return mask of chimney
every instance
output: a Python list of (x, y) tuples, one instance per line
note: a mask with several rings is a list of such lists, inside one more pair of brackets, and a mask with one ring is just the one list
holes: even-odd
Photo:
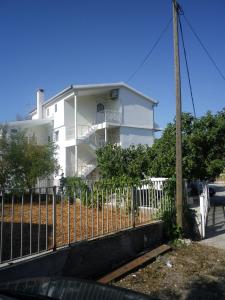
[(42, 108), (44, 101), (44, 90), (42, 89), (38, 89), (37, 92), (37, 117), (38, 119), (42, 119), (43, 117), (43, 108)]

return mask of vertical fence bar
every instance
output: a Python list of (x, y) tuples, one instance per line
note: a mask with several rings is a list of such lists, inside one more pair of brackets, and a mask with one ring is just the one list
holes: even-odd
[(71, 188), (69, 188), (67, 200), (68, 202), (68, 219), (67, 217), (68, 225), (68, 243), (70, 246), (70, 196)]
[(33, 201), (33, 193), (31, 188), (30, 193), (30, 255), (32, 252), (32, 217)]
[(153, 198), (155, 210), (154, 211), (154, 219), (158, 218), (157, 217), (158, 205), (157, 206), (156, 195), (155, 186), (155, 182), (153, 182), (153, 189), (152, 187)]
[(161, 188), (161, 195), (162, 209), (162, 213), (166, 212), (165, 211), (165, 203), (164, 194), (163, 183), (161, 180), (160, 184)]
[(86, 239), (88, 239), (88, 200), (87, 189), (86, 191), (85, 201), (86, 211), (86, 230), (85, 228), (86, 234)]
[(96, 192), (97, 202), (97, 217), (96, 215), (97, 221), (96, 219), (97, 223), (97, 237), (99, 234), (99, 196), (98, 187)]
[(74, 187), (74, 242), (76, 242), (76, 218), (77, 220), (76, 215), (76, 192)]
[(41, 218), (41, 189), (39, 189), (38, 205), (38, 254), (40, 251), (40, 234)]
[(122, 212), (122, 228), (125, 228), (126, 226), (126, 204), (125, 195), (125, 191), (124, 193), (125, 188), (123, 186), (122, 191), (122, 209), (123, 207)]
[(52, 212), (53, 216), (52, 214), (53, 232), (53, 251), (57, 250), (56, 249), (56, 188), (54, 185), (53, 189), (53, 193), (52, 200), (53, 201), (52, 206), (53, 210), (52, 208)]
[(20, 255), (22, 258), (23, 252), (23, 217), (24, 211), (23, 213), (24, 205), (24, 195), (22, 192), (21, 205), (21, 236), (20, 234), (21, 239), (20, 250)]
[(62, 190), (60, 194), (61, 196), (61, 241), (63, 246), (64, 242), (64, 226), (63, 221), (64, 217), (63, 219), (64, 211), (63, 213), (64, 209), (64, 193)]
[(93, 186), (91, 186), (91, 202), (92, 214), (92, 218), (91, 223), (92, 221), (92, 226), (91, 226), (92, 228), (91, 235), (93, 239), (94, 235), (94, 199)]
[(13, 237), (14, 221), (14, 194), (12, 194), (12, 199), (11, 214), (11, 246), (10, 257), (12, 261), (13, 258)]
[(128, 199), (129, 195), (128, 194), (129, 190), (127, 185), (126, 192), (127, 192), (126, 195), (126, 200), (127, 214), (127, 224), (128, 226), (127, 227), (131, 226), (130, 225), (130, 210), (131, 206), (129, 204), (129, 197)]
[(119, 196), (120, 210), (120, 230), (122, 227), (122, 214), (121, 216), (122, 212), (122, 208), (121, 197), (121, 188), (119, 188)]
[(131, 204), (132, 220), (132, 226), (134, 229), (136, 225), (135, 216), (135, 204), (137, 197), (137, 188), (135, 187), (131, 187)]
[(107, 229), (107, 234), (109, 231), (109, 219), (108, 206), (108, 189), (106, 189), (106, 199), (107, 213), (107, 227), (106, 225)]
[(82, 191), (80, 188), (80, 240), (82, 240)]
[(115, 211), (116, 225), (116, 231), (118, 231), (118, 227), (117, 212), (117, 190), (115, 187)]
[(102, 187), (102, 236), (104, 233), (104, 191)]
[(139, 202), (140, 212), (139, 216), (140, 215), (139, 219), (140, 221), (140, 225), (142, 222), (142, 213), (143, 215), (142, 208), (143, 204), (142, 203), (142, 186), (140, 186), (140, 188), (139, 192), (140, 190), (139, 195)]
[(0, 262), (2, 262), (3, 256), (2, 258), (3, 254), (2, 256), (3, 252), (2, 254), (3, 250), (3, 235), (4, 219), (4, 192), (2, 192), (1, 207), (1, 238), (0, 253)]
[(45, 234), (46, 244), (45, 242), (46, 246), (46, 250), (48, 250), (48, 188), (46, 188), (46, 227)]
[[(155, 188), (156, 198), (157, 208), (160, 213), (161, 210), (160, 207), (161, 209), (158, 197), (158, 190), (159, 189)], [(157, 181), (156, 184), (157, 186)], [(158, 217), (159, 219), (159, 216)]]
[(150, 185), (148, 182), (148, 219), (150, 222), (152, 218), (151, 215), (151, 211), (152, 207), (151, 202), (150, 189)]
[(110, 195), (111, 199), (111, 231), (113, 231), (113, 196), (112, 187), (110, 193), (111, 197)]
[(146, 184), (144, 184), (143, 197), (143, 202), (144, 206), (143, 204), (144, 208), (144, 222), (146, 222), (146, 217), (147, 209), (146, 211), (147, 207), (146, 200), (147, 202), (146, 193)]

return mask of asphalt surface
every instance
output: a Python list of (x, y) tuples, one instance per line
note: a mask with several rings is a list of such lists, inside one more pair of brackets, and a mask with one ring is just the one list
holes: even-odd
[(216, 247), (218, 248), (225, 249), (225, 185), (219, 184), (212, 184), (209, 186), (211, 186), (216, 190), (216, 194), (210, 199), (210, 208), (208, 216), (206, 231), (206, 235), (205, 239), (201, 241), (201, 243)]

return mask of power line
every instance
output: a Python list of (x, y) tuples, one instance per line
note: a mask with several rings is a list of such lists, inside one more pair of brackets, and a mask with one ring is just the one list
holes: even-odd
[(189, 67), (188, 65), (187, 56), (184, 40), (183, 31), (181, 21), (179, 16), (178, 14), (178, 18), (180, 29), (182, 41), (182, 43), (184, 54), (185, 61), (186, 67), (188, 78), (190, 93), (192, 102), (193, 110), (195, 118), (196, 118), (196, 112), (195, 107), (193, 94), (191, 82), (190, 77)]
[(214, 66), (217, 70), (223, 80), (225, 81), (225, 76), (218, 66), (214, 59), (213, 58), (210, 54), (206, 47), (201, 40), (199, 36), (196, 32), (193, 27), (190, 23), (185, 15), (183, 13), (183, 16), (185, 20), (192, 32), (195, 36), (198, 41), (203, 49)]
[(155, 43), (154, 43), (152, 47), (144, 58), (141, 62), (137, 68), (128, 78), (126, 82), (130, 82), (131, 80), (142, 67), (146, 62), (149, 58), (156, 47), (159, 43), (163, 36), (167, 30), (169, 26), (172, 21), (172, 18), (171, 18), (165, 27), (160, 34), (158, 38)]

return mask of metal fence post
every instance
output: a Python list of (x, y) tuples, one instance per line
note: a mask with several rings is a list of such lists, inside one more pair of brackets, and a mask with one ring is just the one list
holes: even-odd
[(135, 210), (136, 204), (135, 206), (136, 198), (136, 193), (137, 195), (136, 191), (136, 187), (132, 187), (131, 199), (132, 207), (132, 225), (134, 229), (135, 227)]
[(53, 222), (53, 251), (57, 250), (56, 249), (56, 186), (54, 186), (53, 189), (53, 201), (52, 205), (53, 205), (52, 211), (53, 215), (52, 214)]

